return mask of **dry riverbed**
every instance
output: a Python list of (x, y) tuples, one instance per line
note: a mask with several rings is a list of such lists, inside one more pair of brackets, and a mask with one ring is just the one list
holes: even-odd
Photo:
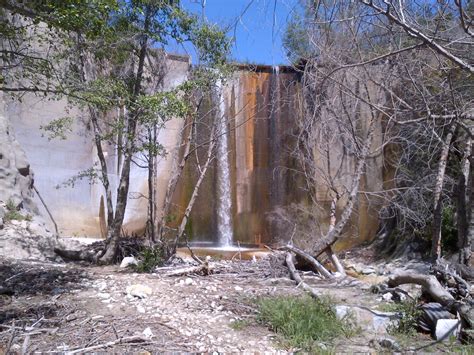
[[(149, 353), (166, 351), (191, 352), (281, 352), (296, 350), (282, 348), (275, 333), (256, 321), (255, 298), (262, 297), (301, 295), (302, 291), (287, 277), (286, 268), (274, 256), (255, 261), (212, 261), (214, 273), (208, 276), (189, 275), (169, 277), (164, 269), (152, 274), (137, 274), (117, 266), (101, 267), (63, 263), (1, 260), (0, 275), (2, 281), (0, 351), (9, 349), (15, 353), (49, 352), (58, 353), (72, 353), (94, 351)], [(350, 277), (336, 281), (324, 281), (308, 274), (305, 279), (322, 292), (328, 294), (335, 303), (355, 308), (361, 322), (361, 331), (355, 337), (338, 339), (331, 344), (321, 344), (322, 348), (343, 352), (372, 351), (380, 348), (379, 341), (386, 337), (384, 311), (375, 316), (367, 310), (377, 310), (381, 303), (380, 297), (368, 291), (370, 283)], [(420, 344), (430, 342), (429, 337), (422, 338)]]

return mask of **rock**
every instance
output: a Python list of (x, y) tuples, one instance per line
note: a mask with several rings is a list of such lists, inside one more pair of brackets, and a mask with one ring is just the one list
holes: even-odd
[(235, 286), (234, 290), (235, 288), (235, 291), (243, 291), (243, 288), (239, 286)]
[(444, 341), (449, 340), (450, 336), (455, 336), (457, 337), (459, 329), (460, 322), (456, 319), (438, 319), (437, 323), (436, 324), (435, 339)]
[(184, 282), (185, 285), (189, 285), (188, 286), (193, 284), (193, 280), (192, 279), (188, 277), (188, 278), (185, 279)]
[(135, 257), (131, 256), (129, 257), (124, 257), (120, 265), (120, 268), (125, 268), (131, 265), (138, 265), (138, 261)]
[(149, 328), (151, 327), (147, 327), (142, 333), (143, 334), (145, 338), (150, 339), (154, 336), (154, 335), (151, 329)]
[(140, 284), (137, 284), (126, 287), (126, 291), (127, 295), (143, 299), (146, 298), (152, 294), (153, 292), (151, 288), (145, 285)]
[(360, 270), (360, 273), (364, 275), (375, 274), (376, 272), (377, 271), (373, 268), (369, 267), (365, 268), (364, 268)]
[(138, 312), (143, 314), (147, 312), (146, 311), (144, 307), (140, 305), (138, 305), (136, 306), (137, 312)]
[(0, 229), (3, 229), (4, 225), (3, 217), (0, 217)]
[(391, 301), (393, 297), (392, 293), (388, 292), (382, 295), (382, 299), (388, 302), (389, 301)]
[(401, 351), (400, 345), (394, 340), (389, 338), (381, 338), (377, 341), (380, 346), (387, 349), (395, 351)]
[(337, 305), (335, 308), (336, 317), (339, 319), (343, 319), (348, 317), (352, 321), (358, 326), (365, 330), (372, 332), (374, 331), (378, 333), (385, 333), (387, 329), (398, 317), (396, 313), (392, 312), (368, 311), (370, 310), (361, 307), (353, 306)]

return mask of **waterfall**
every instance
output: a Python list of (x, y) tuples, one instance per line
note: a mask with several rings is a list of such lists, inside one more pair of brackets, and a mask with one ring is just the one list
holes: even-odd
[(217, 187), (218, 197), (217, 216), (218, 242), (219, 246), (231, 246), (233, 237), (232, 224), (232, 210), (231, 212), (232, 202), (230, 176), (230, 168), (228, 154), (228, 136), (227, 121), (222, 82), (219, 80), (217, 83), (217, 96), (218, 102), (217, 109), (217, 130), (218, 134), (217, 151)]

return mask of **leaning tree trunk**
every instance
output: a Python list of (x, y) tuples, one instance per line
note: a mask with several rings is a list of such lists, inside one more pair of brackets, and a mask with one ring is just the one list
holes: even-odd
[(442, 194), (444, 183), (445, 173), (452, 139), (457, 125), (452, 121), (449, 127), (449, 129), (442, 146), (439, 162), (435, 186), (433, 194), (433, 221), (432, 240), (431, 255), (434, 260), (438, 260), (441, 256), (441, 237), (442, 215)]
[(370, 149), (375, 131), (375, 123), (376, 119), (373, 115), (369, 122), (368, 132), (361, 150), (356, 166), (355, 173), (352, 180), (350, 193), (342, 214), (339, 220), (334, 227), (329, 230), (326, 236), (316, 242), (313, 248), (313, 254), (318, 256), (333, 245), (341, 234), (343, 229), (349, 221), (352, 214), (359, 190), (359, 186), (360, 180), (364, 172), (364, 168), (366, 163), (367, 157), (369, 155)]
[(163, 237), (165, 222), (171, 208), (171, 200), (182, 172), (184, 169), (186, 162), (190, 155), (191, 144), (193, 128), (191, 123), (189, 131), (185, 138), (184, 147), (184, 151), (182, 159), (178, 165), (174, 165), (168, 185), (166, 191), (164, 203), (161, 209), (158, 219), (156, 236), (161, 239)]
[(198, 195), (200, 187), (203, 181), (207, 171), (210, 164), (213, 159), (213, 153), (216, 142), (215, 132), (216, 130), (215, 125), (216, 121), (214, 121), (211, 131), (211, 139), (208, 146), (207, 155), (206, 161), (204, 165), (200, 170), (200, 174), (195, 186), (194, 187), (192, 195), (189, 201), (182, 220), (178, 229), (175, 240), (174, 247), (174, 253), (180, 239), (183, 235), (191, 212)]

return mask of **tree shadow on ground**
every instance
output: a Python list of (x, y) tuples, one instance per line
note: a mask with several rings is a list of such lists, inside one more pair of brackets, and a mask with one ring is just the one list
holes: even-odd
[(41, 294), (44, 295), (56, 295), (70, 291), (75, 289), (79, 289), (83, 287), (82, 280), (88, 276), (83, 270), (78, 270), (53, 267), (47, 267), (39, 265), (33, 265), (18, 263), (2, 262), (0, 265), (0, 280), (3, 280), (0, 286), (0, 294), (5, 294), (16, 297)]

